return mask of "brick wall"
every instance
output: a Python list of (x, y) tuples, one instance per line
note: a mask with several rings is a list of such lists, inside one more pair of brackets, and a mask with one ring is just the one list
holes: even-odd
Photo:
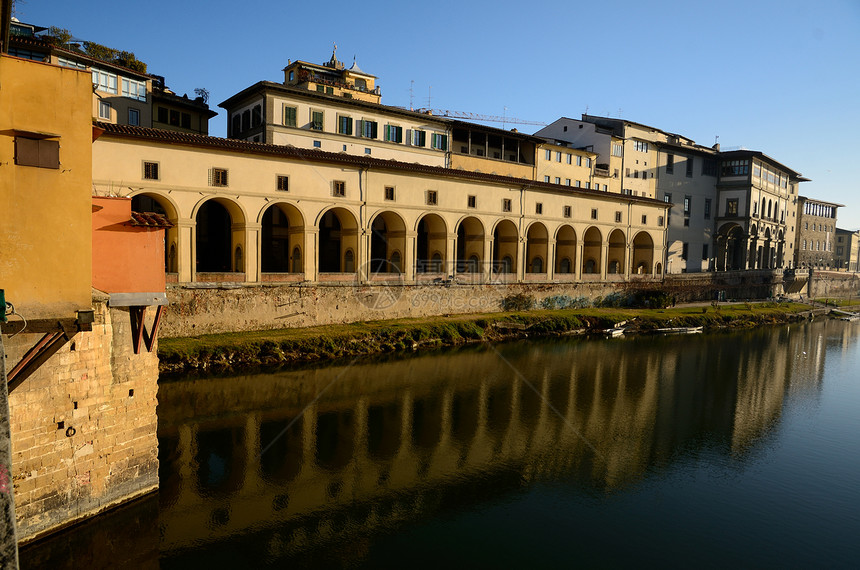
[[(156, 419), (158, 363), (155, 352), (133, 353), (128, 309), (108, 309), (104, 302), (94, 303), (96, 318), (92, 332), (79, 333), (35, 373), (9, 395), (13, 477), (19, 540), (23, 542), (49, 531), (155, 489), (158, 485)], [(8, 370), (39, 339), (39, 335), (23, 333), (5, 341)], [(147, 323), (155, 312), (149, 309)]]

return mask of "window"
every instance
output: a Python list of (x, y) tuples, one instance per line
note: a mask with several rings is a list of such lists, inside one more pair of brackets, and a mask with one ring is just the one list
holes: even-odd
[(647, 225), (647, 215), (644, 215), (644, 213), (641, 217), (641, 224), (643, 225)]
[(122, 78), (121, 82), (122, 86), (122, 96), (129, 97), (141, 101), (146, 101), (146, 83), (144, 82), (126, 78)]
[(591, 168), (592, 164), (592, 159), (590, 158), (586, 158), (586, 167)]
[[(87, 65), (80, 63), (60, 57), (58, 60), (58, 64), (61, 66), (72, 68), (85, 70)], [(10, 55), (16, 55), (12, 53), (12, 49), (10, 47)], [(42, 56), (36, 61), (43, 61)], [(35, 59), (33, 58), (26, 58), (29, 59)], [(16, 57), (21, 57), (20, 55)]]
[(570, 154), (566, 154), (566, 164), (571, 165), (572, 163), (572, 155)]
[(562, 163), (562, 154), (560, 151), (556, 151), (556, 162)]
[(412, 145), (420, 147), (426, 146), (426, 132), (422, 130), (412, 130)]
[(625, 170), (625, 176), (629, 178), (630, 176), (631, 178), (631, 170), (628, 166)]
[(53, 140), (36, 139), (21, 137), (16, 137), (15, 141), (16, 145), (15, 164), (23, 166), (30, 166), (42, 168), (59, 169), (59, 141)]
[(723, 161), (721, 169), (721, 176), (744, 176), (749, 174), (749, 160), (733, 160), (729, 161)]
[(726, 216), (738, 216), (738, 199), (727, 199), (726, 204)]
[(661, 227), (664, 225), (664, 216), (658, 216), (657, 220), (657, 224), (660, 228)]
[(565, 180), (565, 185), (567, 186), (571, 186), (571, 179), (567, 178)]
[(376, 139), (378, 136), (378, 125), (376, 121), (363, 120), (359, 122), (359, 132), (362, 137), (367, 138)]
[(370, 155), (371, 153), (371, 148), (369, 147), (365, 147), (364, 152), (365, 154)]
[(324, 115), (322, 111), (311, 111), (311, 120), (310, 127), (312, 130), (323, 131), (323, 123)]
[(589, 183), (591, 182), (586, 181), (585, 183), (585, 187), (586, 189), (590, 189), (591, 184)]
[(338, 134), (351, 135), (353, 134), (353, 118), (346, 116), (338, 116)]
[(325, 89), (325, 93), (331, 95), (335, 94), (334, 93), (334, 88), (329, 86), (328, 85)]
[(276, 178), (276, 190), (285, 192), (289, 191), (289, 180), (288, 176), (282, 175), (278, 175)]
[(581, 181), (577, 180), (575, 182), (575, 187), (579, 188), (580, 186), (581, 188)]
[(155, 162), (143, 162), (143, 178), (149, 180), (159, 180), (159, 163)]
[(648, 152), (648, 143), (643, 141), (634, 141), (634, 147), (636, 151), (643, 152)]
[(623, 145), (619, 143), (612, 143), (612, 156), (621, 157), (623, 156)]
[(702, 174), (709, 176), (717, 176), (717, 161), (712, 159), (704, 159), (702, 165)]
[(431, 136), (431, 146), (432, 148), (445, 151), (448, 145), (448, 136), (446, 135), (433, 133)]
[(295, 127), (297, 124), (297, 108), (295, 107), (285, 105), (283, 109), (283, 124), (286, 126)]
[(395, 199), (395, 187), (391, 186), (386, 186), (384, 189), (384, 199), (388, 201), (394, 201)]
[(554, 181), (555, 183), (560, 185), (561, 183), (561, 178), (559, 177), (555, 177)]
[(109, 102), (99, 100), (99, 119), (111, 120), (111, 110), (112, 108)]
[(542, 214), (542, 210), (543, 208), (542, 203), (536, 203), (535, 206), (535, 213), (538, 215)]
[(332, 190), (332, 195), (335, 197), (345, 197), (345, 181), (333, 181)]
[(191, 127), (191, 115), (188, 113), (183, 112), (182, 114), (181, 112), (181, 127), (183, 128), (190, 129)]
[(592, 219), (596, 220), (598, 217), (598, 211), (596, 208), (592, 208), (594, 209), (591, 209), (591, 219)]
[(578, 166), (582, 166), (582, 156), (577, 156), (576, 161), (576, 165)]
[(683, 222), (684, 227), (689, 227), (690, 223), (690, 219), (686, 217), (684, 219), (684, 224)]
[(689, 216), (691, 211), (691, 196), (687, 194), (684, 198), (684, 209), (683, 211), (685, 216)]
[(711, 217), (711, 200), (712, 199), (709, 198), (705, 199), (704, 208), (704, 218), (706, 219), (710, 219)]
[(228, 170), (221, 168), (211, 168), (210, 171), (210, 186), (224, 187), (228, 186)]
[(666, 169), (666, 173), (669, 174), (673, 174), (674, 168), (674, 155), (672, 154), (667, 154)]
[(134, 109), (130, 108), (128, 111), (128, 124), (132, 126), (139, 126), (140, 122), (140, 113), (138, 109)]
[(804, 238), (802, 245), (802, 249), (805, 250), (807, 249), (807, 242)]
[(608, 186), (607, 184), (603, 184), (602, 190), (605, 192), (608, 192)]
[(477, 203), (476, 196), (474, 195), (471, 195), (467, 196), (467, 207), (470, 208), (476, 208)]
[(686, 177), (692, 177), (693, 175), (694, 161), (694, 157), (687, 157), (686, 162)]
[(622, 219), (622, 212), (620, 211), (616, 211), (615, 214), (615, 222), (617, 223), (621, 223)]
[(92, 70), (92, 81), (98, 90), (114, 94), (118, 94), (117, 80), (117, 76), (113, 74), (94, 68)]
[(572, 214), (572, 210), (571, 206), (567, 205), (566, 205), (564, 206), (563, 207), (563, 217), (566, 218), (571, 218)]
[(433, 190), (427, 190), (426, 195), (426, 205), (437, 205), (437, 201), (438, 197), (437, 195), (437, 191)]
[(549, 175), (545, 175), (544, 177), (544, 181), (545, 183), (549, 183), (550, 181), (550, 177)]
[(403, 141), (403, 131), (402, 127), (388, 124), (390, 125), (385, 125), (384, 140), (389, 142), (402, 143)]
[(317, 140), (314, 140), (313, 143), (313, 147), (316, 148), (321, 148), (321, 141)]
[(547, 161), (551, 160), (552, 152), (551, 150), (547, 149), (545, 151), (545, 158)]
[(687, 260), (688, 257), (689, 243), (685, 242), (683, 242), (682, 249), (682, 253), (681, 255), (682, 259)]
[(505, 212), (511, 212), (512, 203), (511, 199), (503, 199), (502, 204), (502, 211)]

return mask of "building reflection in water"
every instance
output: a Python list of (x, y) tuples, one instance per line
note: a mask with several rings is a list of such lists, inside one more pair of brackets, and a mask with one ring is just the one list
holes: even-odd
[(631, 341), (590, 341), (562, 340), (483, 347), (369, 363), (257, 375), (162, 382), (159, 394), (159, 433), (161, 470), (160, 517), (162, 555), (180, 560), (202, 544), (254, 540), (264, 559), (301, 558), (346, 539), (359, 558), (368, 536), (470, 501), (494, 500), (539, 480), (573, 482), (599, 493), (610, 493), (643, 479), (649, 469), (665, 466), (690, 446), (709, 445), (739, 459), (777, 422), (789, 392), (809, 393), (821, 386), (825, 345), (803, 325), (720, 336), (700, 335), (681, 338), (642, 338)]

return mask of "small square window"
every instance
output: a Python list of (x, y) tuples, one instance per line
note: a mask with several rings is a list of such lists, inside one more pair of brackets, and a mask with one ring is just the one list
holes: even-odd
[(289, 191), (289, 180), (288, 176), (278, 175), (276, 183), (276, 189), (279, 191)]
[(620, 223), (622, 220), (622, 212), (618, 211), (616, 211), (615, 214), (615, 221), (616, 223)]
[(426, 201), (427, 205), (436, 205), (437, 203), (437, 191), (433, 190), (428, 190), (426, 193)]
[(364, 152), (365, 154), (370, 155), (371, 153), (371, 148), (369, 147), (365, 147)]
[(159, 163), (155, 162), (143, 162), (143, 178), (149, 180), (159, 180)]
[(225, 187), (228, 186), (228, 173), (227, 169), (219, 168), (212, 168), (210, 171), (210, 185), (213, 186)]
[(503, 199), (502, 206), (502, 211), (505, 212), (511, 212), (512, 207), (512, 203), (511, 199)]
[(392, 201), (396, 200), (395, 199), (395, 188), (391, 186), (386, 186), (384, 190), (384, 191), (385, 200)]
[(345, 181), (333, 181), (332, 194), (335, 197), (345, 197)]
[(563, 207), (563, 217), (566, 218), (571, 218), (572, 214), (572, 207), (567, 205)]
[(321, 141), (317, 140), (314, 140), (313, 143), (313, 147), (316, 148), (321, 148)]
[(470, 208), (476, 208), (477, 201), (475, 195), (470, 195), (468, 196), (467, 197), (467, 207)]
[(595, 219), (595, 221), (598, 217), (598, 211), (596, 208), (592, 208), (594, 209), (591, 209), (591, 219)]

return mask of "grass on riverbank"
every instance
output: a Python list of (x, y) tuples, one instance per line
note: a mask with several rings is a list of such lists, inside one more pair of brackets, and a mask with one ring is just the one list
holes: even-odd
[(708, 328), (745, 327), (790, 321), (797, 313), (809, 309), (807, 305), (792, 303), (744, 303), (718, 306), (685, 306), (663, 309), (588, 308), (457, 315), (353, 323), (302, 328), (205, 335), (196, 337), (160, 339), (158, 351), (162, 372), (175, 373), (197, 370), (236, 370), (378, 353), (438, 346), (454, 346), (470, 342), (574, 333), (595, 333), (626, 320), (632, 332), (647, 332), (656, 328), (702, 326)]

